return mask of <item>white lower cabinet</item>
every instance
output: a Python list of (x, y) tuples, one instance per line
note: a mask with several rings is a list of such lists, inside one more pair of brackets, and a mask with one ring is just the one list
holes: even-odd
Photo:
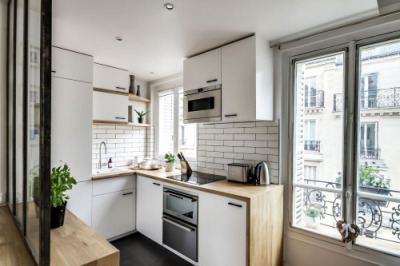
[(129, 232), (135, 230), (136, 226), (136, 214), (135, 205), (136, 194), (134, 184), (134, 176), (126, 176), (128, 177), (123, 177), (94, 181), (93, 186), (93, 201), (92, 224), (92, 228), (106, 239), (112, 238)]
[(241, 201), (208, 193), (201, 192), (199, 200), (199, 222), (198, 235), (199, 265), (204, 266), (216, 265), (221, 266), (242, 266), (246, 265), (246, 211), (247, 207), (246, 202)]
[(152, 179), (140, 176), (137, 176), (137, 230), (144, 235), (148, 237), (157, 243), (162, 244), (162, 224), (163, 202), (163, 183)]
[(89, 226), (92, 226), (92, 181), (91, 181), (76, 182), (78, 183), (71, 188), (73, 189), (66, 192), (69, 195), (70, 199), (68, 199), (67, 208), (69, 210), (85, 223)]

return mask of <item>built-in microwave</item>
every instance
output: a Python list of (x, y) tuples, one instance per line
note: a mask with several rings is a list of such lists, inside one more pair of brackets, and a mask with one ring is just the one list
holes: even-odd
[(221, 121), (222, 113), (222, 105), (221, 100), (222, 88), (221, 84), (203, 88), (186, 91), (184, 93), (184, 123), (193, 123), (210, 122), (214, 122)]

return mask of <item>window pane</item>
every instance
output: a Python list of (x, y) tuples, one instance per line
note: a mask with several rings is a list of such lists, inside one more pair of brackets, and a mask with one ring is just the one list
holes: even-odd
[(399, 114), (400, 108), (400, 41), (396, 40), (363, 47), (360, 50), (360, 54), (359, 113), (359, 146), (358, 171), (358, 201), (357, 208), (358, 224), (361, 229), (361, 236), (357, 239), (357, 243), (378, 249), (400, 254), (400, 166), (399, 162), (400, 152), (400, 118)]
[(159, 146), (158, 150), (159, 154), (158, 155), (163, 157), (168, 152), (174, 153), (173, 145), (174, 141), (173, 139), (174, 129), (174, 95), (172, 91), (168, 93), (159, 95), (159, 123), (158, 142)]
[(196, 141), (197, 137), (197, 129), (196, 124), (184, 124), (183, 121), (183, 91), (180, 91), (179, 96), (179, 149), (178, 147), (179, 152), (183, 152), (186, 158), (196, 158), (196, 149), (197, 145)]
[[(294, 151), (294, 166), (293, 181), (294, 187), (293, 194), (293, 226), (307, 227), (320, 233), (338, 237), (339, 234), (336, 229), (335, 219), (341, 217), (342, 209), (340, 199), (342, 191), (343, 129), (342, 94), (343, 96), (344, 72), (343, 65), (344, 53), (336, 53), (297, 62), (295, 66), (295, 100), (296, 106), (295, 110)], [(306, 223), (308, 219), (306, 213), (320, 213), (320, 225), (313, 227)], [(330, 189), (336, 189), (338, 193), (326, 191)]]

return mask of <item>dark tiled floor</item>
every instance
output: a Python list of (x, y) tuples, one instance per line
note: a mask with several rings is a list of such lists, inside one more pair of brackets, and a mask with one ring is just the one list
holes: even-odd
[(128, 236), (111, 242), (114, 246), (120, 250), (120, 265), (124, 266), (190, 266), (191, 264), (182, 259), (178, 256), (141, 234), (139, 233), (135, 233)]

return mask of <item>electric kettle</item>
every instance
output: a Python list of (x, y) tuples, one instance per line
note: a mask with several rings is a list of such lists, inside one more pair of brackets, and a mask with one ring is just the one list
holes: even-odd
[(266, 163), (264, 162), (259, 162), (255, 167), (254, 174), (255, 180), (255, 184), (261, 186), (266, 186), (270, 185), (270, 179), (268, 167)]

